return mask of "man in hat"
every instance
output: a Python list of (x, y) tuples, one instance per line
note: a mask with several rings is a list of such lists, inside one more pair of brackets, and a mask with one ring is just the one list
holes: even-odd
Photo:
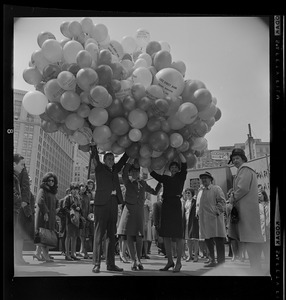
[(250, 267), (256, 272), (260, 272), (261, 266), (261, 258), (262, 244), (264, 241), (261, 228), (258, 197), (257, 178), (256, 172), (252, 168), (245, 164), (247, 160), (243, 149), (235, 148), (232, 152), (229, 163), (232, 162), (237, 169), (237, 173), (234, 178), (233, 187), (233, 192), (230, 198), (230, 203), (238, 208), (239, 222), (235, 224), (230, 223), (229, 232), (230, 237), (245, 243), (250, 263)]
[[(226, 237), (226, 233), (224, 217), (224, 213), (226, 205), (225, 197), (221, 187), (212, 183), (214, 179), (210, 172), (205, 172), (199, 176), (201, 180), (203, 186), (198, 195), (199, 201), (199, 207), (198, 211), (200, 234), (200, 238), (204, 239), (209, 251), (210, 261), (205, 267), (214, 267), (218, 264), (223, 264), (225, 261), (225, 249), (224, 242)], [(214, 250), (214, 245), (216, 245), (217, 259), (217, 264), (215, 260)]]

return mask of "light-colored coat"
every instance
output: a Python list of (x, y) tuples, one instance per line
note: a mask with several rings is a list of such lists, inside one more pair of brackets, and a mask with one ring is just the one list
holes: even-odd
[(230, 199), (230, 202), (236, 206), (238, 211), (239, 216), (239, 220), (238, 224), (234, 224), (230, 223), (229, 234), (230, 237), (237, 239), (242, 242), (264, 242), (260, 222), (260, 218), (258, 196), (258, 190), (257, 177), (256, 173), (253, 169), (243, 163), (237, 171), (237, 175), (234, 177), (233, 188), (233, 195)]
[(210, 184), (207, 188), (203, 188), (198, 195), (199, 209), (198, 207), (199, 225), (200, 239), (207, 239), (215, 237), (226, 237), (226, 231), (225, 227), (224, 214), (226, 203), (225, 197), (223, 191), (219, 186)]

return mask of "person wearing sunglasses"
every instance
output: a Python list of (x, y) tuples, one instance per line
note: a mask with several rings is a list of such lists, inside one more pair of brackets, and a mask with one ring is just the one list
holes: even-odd
[[(35, 233), (37, 233), (40, 227), (47, 228), (51, 230), (55, 230), (56, 218), (56, 203), (57, 201), (56, 196), (58, 189), (58, 180), (56, 175), (52, 172), (47, 172), (43, 177), (41, 185), (38, 193), (36, 198), (35, 217)], [(33, 258), (47, 262), (53, 262), (53, 259), (49, 255), (49, 247), (38, 246), (34, 255)]]

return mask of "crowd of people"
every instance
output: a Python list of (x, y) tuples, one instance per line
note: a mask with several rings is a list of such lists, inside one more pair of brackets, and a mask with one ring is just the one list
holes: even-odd
[[(225, 244), (229, 243), (229, 255), (233, 261), (249, 259), (251, 269), (258, 273), (261, 269), (262, 252), (268, 264), (270, 255), (270, 208), (268, 196), (258, 184), (255, 171), (246, 164), (247, 160), (243, 149), (234, 149), (229, 160), (237, 169), (237, 173), (234, 177), (233, 186), (225, 196), (221, 187), (215, 184), (215, 179), (210, 172), (205, 172), (200, 175), (201, 184), (198, 189), (188, 188), (184, 189), (187, 173), (187, 165), (185, 157), (179, 152), (178, 160), (171, 163), (162, 175), (149, 168), (150, 176), (159, 182), (154, 189), (140, 177), (140, 166), (137, 160), (130, 157), (125, 153), (116, 164), (112, 152), (105, 153), (102, 163), (95, 146), (92, 151), (92, 159), (95, 169), (95, 181), (88, 179), (86, 183), (71, 183), (63, 199), (57, 199), (58, 181), (56, 174), (49, 172), (44, 175), (37, 196), (32, 194), (30, 188), (31, 180), (25, 167), (25, 157), (14, 153), (14, 257), (16, 266), (30, 264), (23, 259), (23, 245), (24, 239), (34, 240), (41, 227), (56, 231), (58, 239), (58, 248), (69, 262), (84, 259), (92, 260), (92, 272), (100, 273), (101, 261), (105, 260), (107, 270), (120, 272), (124, 270), (115, 264), (115, 255), (119, 255), (121, 262), (130, 263), (131, 271), (144, 270), (141, 258), (149, 259), (151, 244), (154, 240), (159, 251), (167, 260), (166, 265), (159, 271), (168, 271), (171, 267), (174, 273), (181, 271), (182, 260), (198, 262), (200, 257), (206, 257), (205, 267), (213, 268), (225, 264)], [(40, 244), (35, 244), (36, 248), (33, 258), (47, 263), (54, 262), (54, 258), (49, 254), (50, 247)], [(238, 214), (238, 221), (234, 222), (232, 216), (235, 207)], [(150, 194), (157, 196), (157, 201), (152, 205)], [(119, 175), (121, 171), (123, 184), (120, 184)], [(92, 251), (92, 258), (88, 255)]]

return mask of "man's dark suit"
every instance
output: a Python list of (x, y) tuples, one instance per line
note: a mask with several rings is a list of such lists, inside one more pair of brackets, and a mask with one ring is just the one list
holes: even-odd
[[(107, 236), (106, 244), (107, 250), (106, 264), (109, 266), (115, 265), (115, 243), (116, 239), (115, 235), (117, 230), (116, 226), (118, 214), (118, 204), (123, 204), (123, 198), (118, 175), (122, 168), (128, 160), (127, 154), (124, 154), (118, 162), (111, 169), (104, 164), (100, 162), (98, 154), (96, 151), (95, 156), (97, 165), (95, 169), (96, 181), (96, 192), (94, 202), (94, 223), (95, 229), (94, 233), (93, 256), (93, 262), (94, 266), (100, 266), (102, 249), (102, 242), (105, 232)], [(115, 190), (117, 195), (113, 195)]]

